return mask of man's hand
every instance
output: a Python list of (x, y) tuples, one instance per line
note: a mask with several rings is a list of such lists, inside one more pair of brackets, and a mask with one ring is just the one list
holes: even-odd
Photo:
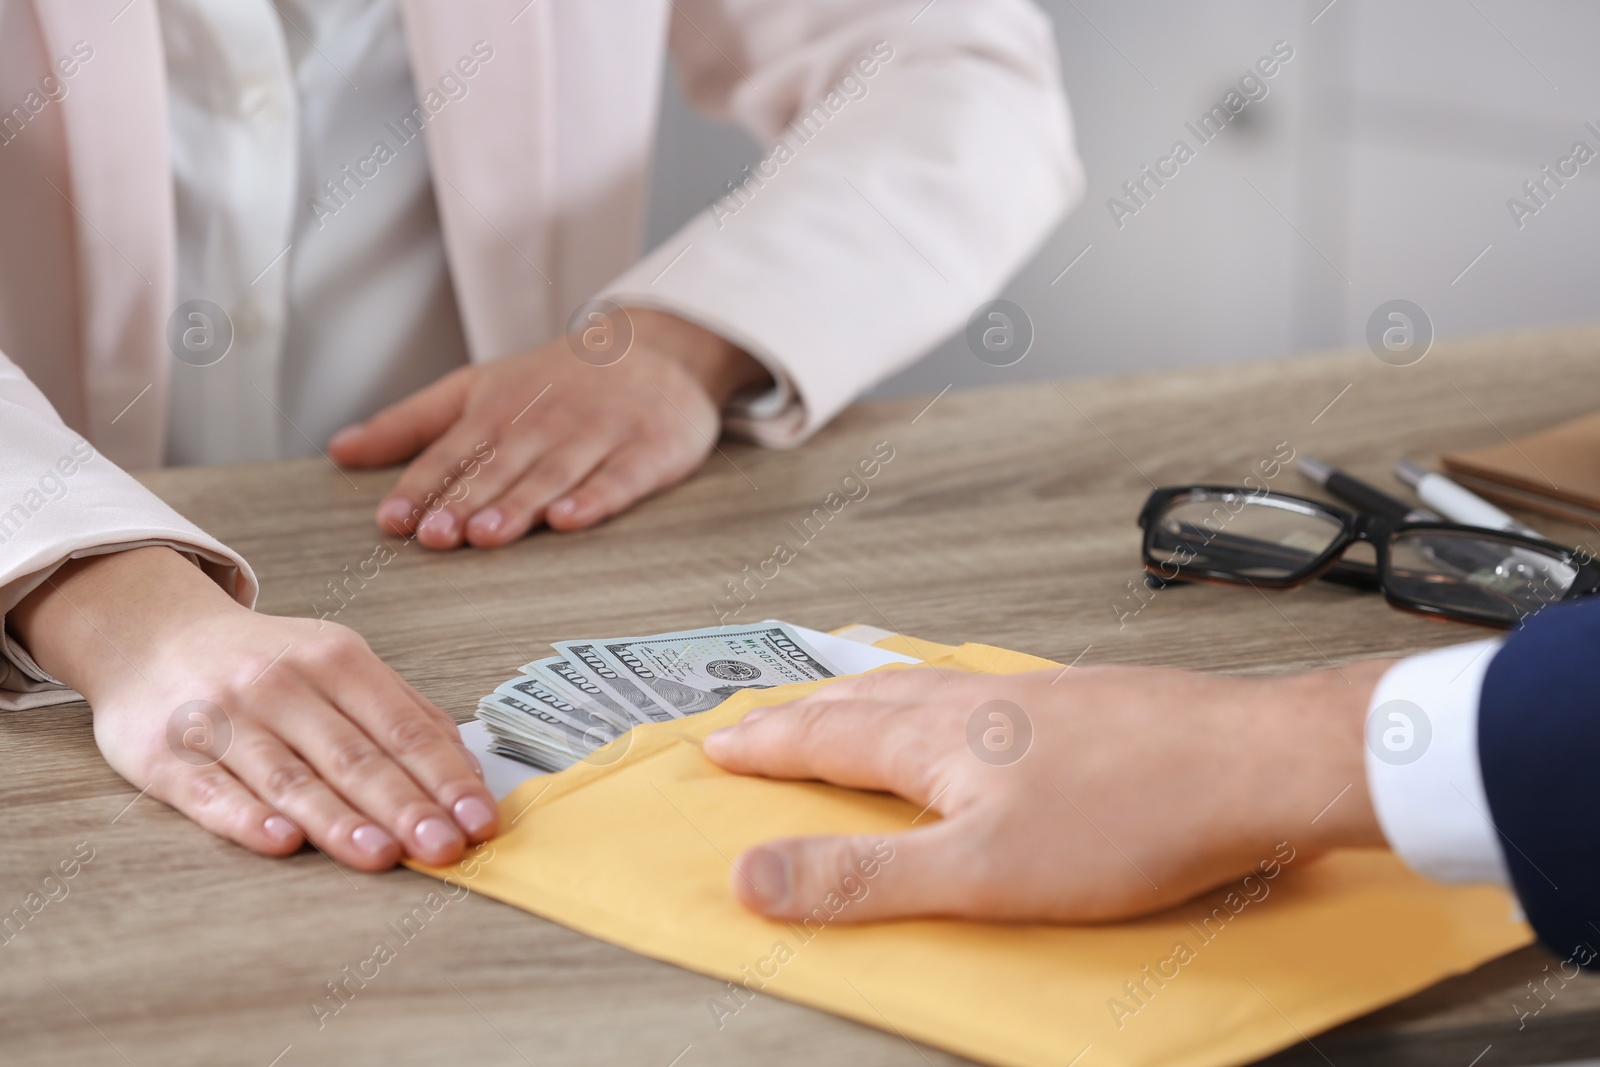
[(257, 614), (235, 603), (188, 561), (167, 548), (148, 548), (71, 561), (20, 604), (8, 619), (40, 665), (85, 695), (93, 709), (95, 741), (108, 762), (133, 785), (177, 809), (214, 834), (266, 855), (292, 854), (306, 840), (342, 863), (364, 870), (386, 870), (404, 854), (438, 866), (458, 860), (468, 842), (485, 841), (498, 829), (498, 810), (452, 720), (385, 665), (354, 632), (334, 624)]
[(887, 671), (835, 683), (792, 705), (754, 710), (739, 724), (707, 736), (705, 755), (730, 771), (893, 792), (943, 818), (891, 837), (804, 838), (775, 841), (750, 850), (736, 860), (731, 887), (746, 907), (776, 919), (800, 920), (845, 885), (868, 888), (835, 918), (850, 921), (933, 915), (1001, 920), (1106, 921), (1158, 910), (1244, 875), (1286, 843), (1304, 858), (1334, 847), (1384, 844), (1364, 780), (1363, 729), (1368, 697), (1387, 664), (1375, 661), (1293, 677), (1228, 677), (1149, 668), (1095, 667), (1007, 676), (926, 670)]
[[(666, 313), (631, 308), (595, 328), (633, 334), (621, 358), (607, 352), (587, 361), (574, 354), (585, 349), (582, 333), (523, 354), (460, 369), (357, 426), (344, 429), (329, 442), (329, 452), (338, 463), (356, 467), (387, 465), (416, 457), (376, 511), (379, 525), (392, 534), (411, 535), (427, 547), (450, 550), (465, 541), (477, 547), (497, 547), (517, 540), (542, 521), (558, 531), (588, 527), (689, 476), (706, 457), (720, 431), (720, 411), (734, 393), (771, 381), (761, 365), (735, 346), (699, 327)], [(462, 463), (474, 464), (471, 482), (461, 480)]]

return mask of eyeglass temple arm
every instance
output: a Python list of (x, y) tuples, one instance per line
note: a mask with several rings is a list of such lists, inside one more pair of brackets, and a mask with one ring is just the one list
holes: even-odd
[[(1367, 592), (1379, 591), (1376, 569), (1372, 564), (1340, 560), (1319, 576), (1319, 580)], [(1145, 579), (1146, 586), (1153, 589), (1187, 585), (1196, 583), (1180, 578), (1168, 579), (1156, 574), (1146, 572)]]
[[(1304, 562), (1304, 553), (1253, 538), (1210, 530), (1185, 524), (1186, 531), (1204, 539), (1206, 552), (1213, 557), (1228, 555), (1242, 561), (1258, 561), (1275, 557), (1284, 562)], [(1318, 577), (1322, 580), (1366, 591), (1377, 591), (1379, 587), (1375, 565), (1340, 559)], [(1169, 585), (1191, 584), (1180, 578), (1167, 578), (1153, 574), (1146, 574), (1146, 585), (1152, 588), (1163, 588)], [(1188, 548), (1188, 542), (1180, 537), (1180, 543)]]

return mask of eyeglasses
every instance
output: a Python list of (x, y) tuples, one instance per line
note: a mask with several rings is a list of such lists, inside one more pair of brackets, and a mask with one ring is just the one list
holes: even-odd
[[(1506, 629), (1551, 603), (1600, 591), (1600, 566), (1592, 556), (1538, 538), (1445, 522), (1405, 522), (1346, 511), (1312, 499), (1231, 487), (1195, 486), (1159, 488), (1152, 492), (1140, 513), (1145, 567), (1157, 583), (1196, 580), (1279, 589), (1297, 587), (1326, 576), (1379, 590), (1394, 607), (1426, 615)], [(1363, 579), (1361, 570), (1339, 559), (1357, 541), (1373, 545), (1377, 568)]]

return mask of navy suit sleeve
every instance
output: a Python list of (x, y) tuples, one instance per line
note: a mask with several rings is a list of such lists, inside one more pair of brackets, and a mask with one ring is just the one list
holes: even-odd
[(1591, 598), (1545, 609), (1509, 636), (1487, 669), (1481, 692), (1478, 727), (1478, 748), (1486, 794), (1514, 887), (1528, 918), (1543, 943), (1558, 955), (1588, 966), (1598, 965), (1595, 946), (1600, 946), (1600, 676), (1600, 598)]

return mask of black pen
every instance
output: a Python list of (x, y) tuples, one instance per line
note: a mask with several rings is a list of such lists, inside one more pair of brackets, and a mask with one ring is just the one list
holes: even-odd
[(1298, 459), (1297, 468), (1302, 474), (1340, 499), (1362, 511), (1402, 521), (1438, 521), (1441, 517), (1426, 508), (1413, 507), (1346, 473), (1326, 462), (1308, 456)]

